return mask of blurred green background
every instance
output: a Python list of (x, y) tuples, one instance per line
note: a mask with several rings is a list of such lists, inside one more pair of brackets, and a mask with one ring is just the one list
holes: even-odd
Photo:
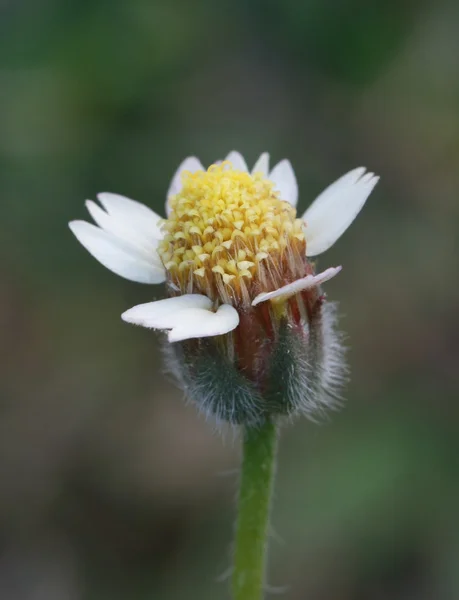
[(327, 285), (328, 297), (341, 300), (342, 326), (348, 332), (352, 373), (345, 408), (320, 426), (302, 420), (283, 430), (274, 507), (269, 584), (287, 600), (439, 600), (459, 598), (458, 360), (459, 90), (459, 9), (458, 2), (275, 0), (196, 1), (4, 0), (0, 5), (0, 597), (6, 600), (212, 600), (228, 598), (227, 582), (235, 507), (239, 443), (230, 431), (223, 438), (189, 406), (164, 374), (156, 335), (122, 323), (119, 315), (128, 307), (161, 296), (163, 290), (124, 281), (100, 266), (75, 240), (66, 226), (70, 219), (87, 217), (83, 201), (101, 191), (119, 192), (162, 210), (169, 179), (183, 157), (194, 153), (207, 164), (238, 148), (252, 165), (261, 151), (269, 150), (273, 160), (290, 157), (299, 179), (301, 212), (330, 181), (362, 163), (382, 178), (354, 226), (321, 260), (321, 266), (344, 264), (344, 273)]

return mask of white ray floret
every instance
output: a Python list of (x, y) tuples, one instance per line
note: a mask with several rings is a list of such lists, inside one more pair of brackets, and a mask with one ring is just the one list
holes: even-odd
[(256, 162), (252, 170), (252, 174), (259, 172), (261, 172), (265, 178), (266, 176), (267, 178), (269, 171), (269, 153), (265, 152), (266, 153), (262, 153)]
[(134, 242), (134, 235), (142, 234), (144, 238), (152, 242), (156, 241), (162, 237), (159, 225), (161, 217), (144, 204), (121, 195), (107, 192), (98, 193), (97, 197), (112, 222), (125, 225), (126, 231), (130, 230), (130, 239)]
[(236, 170), (247, 172), (248, 170), (247, 164), (243, 156), (237, 151), (231, 151), (224, 160), (231, 162), (233, 169)]
[(113, 272), (127, 279), (142, 283), (162, 283), (165, 279), (165, 272), (157, 251), (157, 246), (163, 235), (159, 227), (160, 217), (145, 205), (120, 195), (108, 193), (100, 193), (98, 197), (103, 209), (91, 200), (86, 201), (87, 208), (99, 228), (85, 221), (77, 220), (69, 223), (69, 227), (80, 242), (100, 263)]
[[(142, 215), (140, 209), (138, 214), (134, 211), (127, 210), (126, 214), (114, 212), (107, 212), (91, 200), (87, 200), (85, 204), (90, 214), (97, 225), (102, 229), (120, 239), (128, 243), (149, 255), (155, 254), (158, 242), (163, 237), (159, 227), (160, 217), (151, 211), (146, 206), (136, 203), (140, 207), (144, 209), (146, 214)], [(106, 194), (98, 194), (99, 201)], [(134, 201), (129, 200), (134, 205)]]
[(175, 342), (195, 338), (200, 338), (221, 335), (229, 332), (236, 328), (239, 323), (239, 314), (235, 308), (225, 304), (219, 307), (215, 313), (212, 309), (212, 301), (205, 296), (196, 294), (186, 294), (184, 295), (135, 306), (122, 314), (122, 320), (148, 328), (163, 330), (170, 330), (168, 334), (168, 341)]
[(280, 194), (281, 199), (289, 203), (294, 207), (296, 207), (298, 200), (298, 186), (293, 168), (289, 160), (285, 159), (279, 162), (271, 171), (268, 176), (268, 179), (275, 183), (275, 188)]
[(305, 222), (304, 230), (307, 243), (306, 252), (308, 256), (315, 256), (324, 252), (332, 246), (350, 225), (363, 207), (368, 197), (380, 178), (369, 172), (367, 174), (364, 167), (359, 167), (342, 176), (323, 191), (306, 211), (302, 217)]
[(328, 268), (321, 273), (314, 275), (309, 275), (271, 292), (258, 294), (252, 302), (252, 306), (255, 306), (260, 303), (269, 300), (284, 300), (298, 293), (322, 284), (335, 276), (341, 271), (342, 266)]

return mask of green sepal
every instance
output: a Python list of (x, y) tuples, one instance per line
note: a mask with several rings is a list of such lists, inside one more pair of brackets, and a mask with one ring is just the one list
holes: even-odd
[(214, 416), (219, 420), (238, 425), (242, 424), (256, 426), (264, 422), (266, 415), (266, 402), (252, 381), (247, 378), (242, 371), (238, 370), (230, 359), (226, 350), (222, 339), (212, 338), (168, 344), (167, 353), (169, 360), (169, 365), (178, 377), (187, 395), (205, 414)]
[(316, 410), (319, 391), (321, 366), (320, 361), (320, 352), (315, 340), (306, 329), (300, 330), (298, 326), (293, 327), (286, 319), (280, 319), (276, 342), (273, 346), (269, 361), (265, 392), (265, 397), (271, 413), (289, 416), (301, 413), (308, 413)]

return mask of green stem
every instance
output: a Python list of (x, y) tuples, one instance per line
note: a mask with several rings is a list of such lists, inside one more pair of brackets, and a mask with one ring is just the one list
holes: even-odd
[(233, 600), (261, 600), (263, 596), (267, 550), (267, 541), (269, 517), (274, 471), (277, 442), (277, 427), (273, 422), (268, 421), (258, 428), (245, 428), (243, 444), (243, 458), (240, 485), (238, 515), (236, 526), (234, 565), (232, 580)]

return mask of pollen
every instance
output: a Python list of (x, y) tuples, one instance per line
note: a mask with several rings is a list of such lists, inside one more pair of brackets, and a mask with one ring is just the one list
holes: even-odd
[(183, 293), (202, 293), (217, 301), (234, 304), (249, 303), (261, 291), (270, 291), (303, 274), (306, 244), (301, 220), (296, 218), (296, 210), (287, 202), (282, 200), (273, 183), (260, 173), (251, 174), (234, 169), (229, 161), (218, 165), (212, 165), (206, 171), (184, 172), (182, 176), (182, 190), (168, 201), (172, 212), (162, 225), (164, 236), (158, 250), (171, 284)]

